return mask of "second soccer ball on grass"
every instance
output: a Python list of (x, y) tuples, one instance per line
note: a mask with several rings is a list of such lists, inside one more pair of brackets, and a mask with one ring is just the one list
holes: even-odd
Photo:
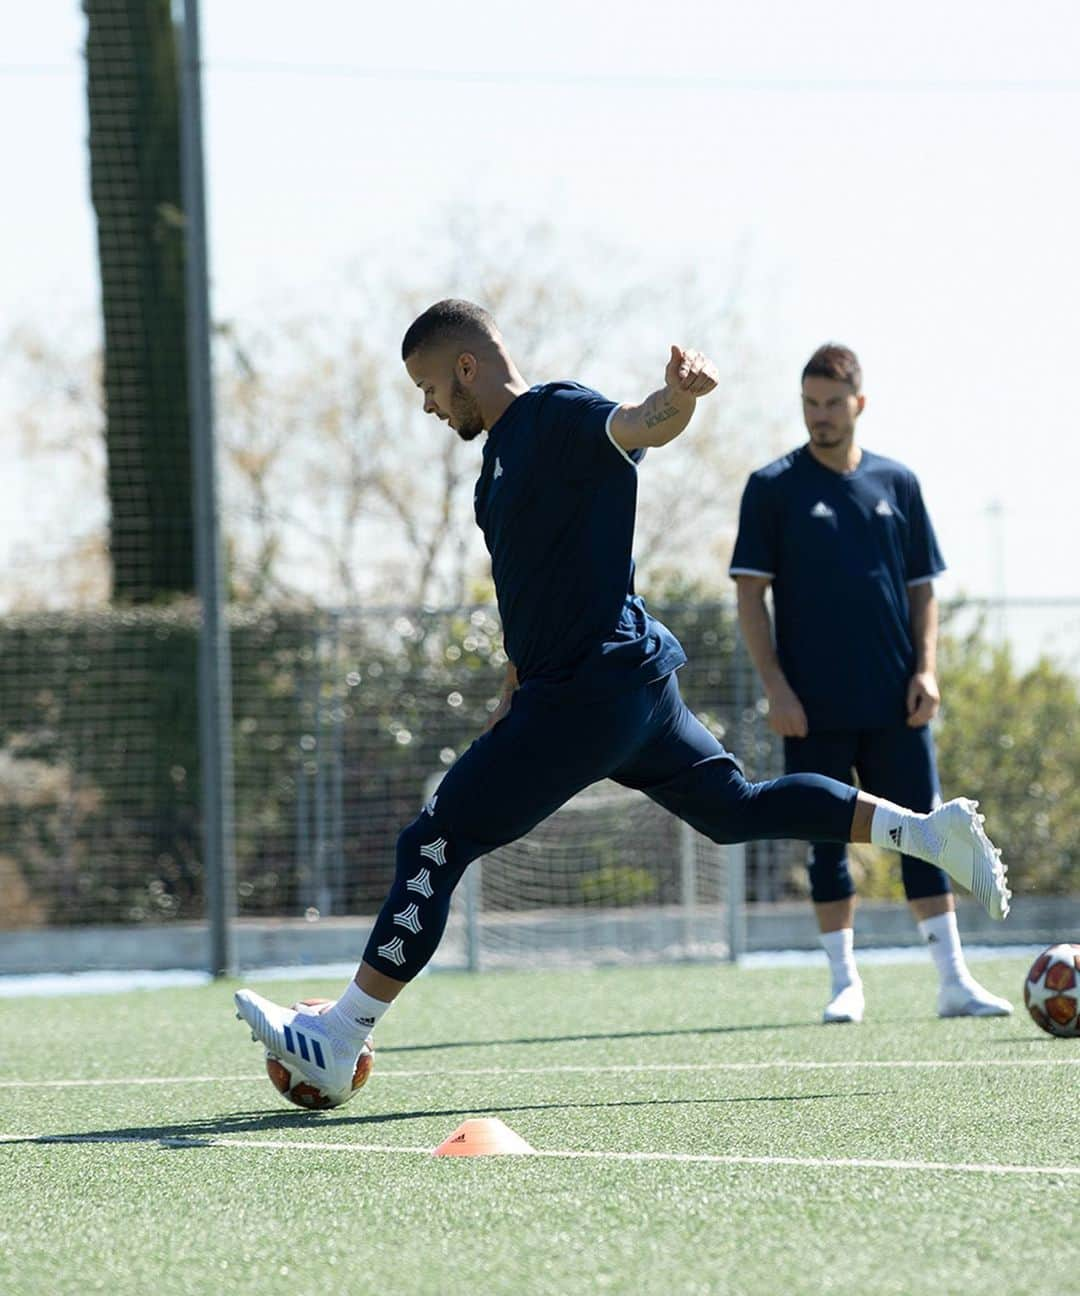
[(1030, 1015), (1037, 1025), (1052, 1035), (1063, 1037), (1080, 1037), (1080, 944), (1062, 943), (1047, 948), (1035, 960), (1026, 977), (1024, 987), (1024, 999)]

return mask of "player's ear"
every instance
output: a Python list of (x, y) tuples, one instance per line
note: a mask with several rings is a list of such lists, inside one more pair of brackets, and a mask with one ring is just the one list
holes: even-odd
[(862, 413), (866, 404), (866, 399), (865, 395), (859, 394), (856, 399), (856, 403), (855, 418), (859, 417)]
[(477, 361), (475, 355), (470, 352), (461, 352), (458, 357), (454, 368), (459, 381), (465, 384), (471, 384), (475, 379), (477, 371)]

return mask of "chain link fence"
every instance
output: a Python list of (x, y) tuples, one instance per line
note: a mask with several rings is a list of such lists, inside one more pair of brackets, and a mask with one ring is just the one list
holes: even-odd
[[(482, 728), (499, 692), (503, 659), (500, 626), (491, 607), (444, 611), (232, 611), (238, 910), (240, 917), (325, 917), (374, 911), (392, 875), (396, 834), (418, 812), (430, 777), (447, 768)], [(192, 607), (10, 616), (0, 622), (0, 922), (6, 928), (202, 919), (204, 904), (193, 687), (198, 620)], [(1080, 888), (1080, 752), (1080, 604), (1015, 604), (947, 607), (942, 658), (944, 706), (937, 732), (945, 795), (979, 794), (1009, 858), (1018, 891), (1053, 895)], [(683, 640), (691, 660), (680, 681), (690, 704), (756, 779), (781, 773), (782, 753), (739, 636), (731, 602), (656, 608)], [(753, 844), (747, 851), (746, 893), (749, 904), (805, 895), (804, 846), (781, 842)], [(898, 898), (897, 871), (891, 862), (859, 855), (864, 894)], [(613, 829), (609, 865), (622, 848)], [(1003, 622), (1012, 638), (1003, 646), (996, 639)]]

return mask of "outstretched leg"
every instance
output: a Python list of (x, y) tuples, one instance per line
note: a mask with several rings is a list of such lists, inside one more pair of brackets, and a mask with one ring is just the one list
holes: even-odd
[(928, 814), (919, 814), (823, 776), (808, 774), (790, 775), (759, 783), (748, 782), (734, 759), (686, 707), (671, 676), (661, 712), (655, 719), (652, 740), (612, 776), (623, 784), (640, 789), (714, 841), (722, 843), (781, 838), (813, 841), (872, 842), (939, 866), (976, 896), (994, 919), (1007, 916), (1009, 896), (1000, 857), (983, 831), (976, 801), (954, 800)]

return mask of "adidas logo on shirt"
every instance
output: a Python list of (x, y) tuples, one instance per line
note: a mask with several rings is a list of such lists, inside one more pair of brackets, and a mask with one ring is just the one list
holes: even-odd
[(493, 475), (493, 479), (496, 480), (503, 475), (503, 469), (499, 457), (496, 457), (495, 466)]
[(880, 516), (885, 517), (893, 516), (893, 510), (887, 500), (881, 499), (875, 508), (875, 513)]
[(810, 513), (810, 517), (821, 518), (831, 518), (835, 517), (835, 513), (833, 509), (822, 501), (819, 501), (812, 509)]

